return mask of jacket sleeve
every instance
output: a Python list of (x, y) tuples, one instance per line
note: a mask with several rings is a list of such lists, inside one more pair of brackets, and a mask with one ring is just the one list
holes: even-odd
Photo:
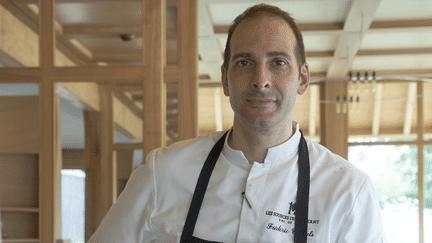
[(157, 238), (155, 233), (152, 229), (151, 221), (150, 219), (155, 205), (155, 192), (154, 163), (154, 150), (147, 157), (147, 164), (142, 165), (133, 172), (124, 190), (119, 197), (117, 201), (110, 209), (94, 234), (90, 239), (88, 243), (116, 243), (121, 242), (134, 243), (149, 242)]
[(368, 176), (360, 189), (351, 211), (348, 215), (336, 241), (337, 243), (382, 243), (387, 242), (385, 236), (381, 216), (381, 212), (376, 193), (371, 179)]

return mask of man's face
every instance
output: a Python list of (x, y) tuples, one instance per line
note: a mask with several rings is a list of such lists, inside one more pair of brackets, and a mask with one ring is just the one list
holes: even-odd
[(235, 114), (235, 120), (258, 129), (267, 130), (276, 126), (291, 126), (292, 113), (296, 98), (296, 94), (303, 94), (306, 90), (309, 83), (309, 71), (306, 63), (299, 67), (295, 54), (296, 40), (294, 33), (289, 26), (282, 18), (270, 16), (264, 14), (257, 18), (245, 20), (237, 26), (232, 36), (231, 43), (231, 54), (227, 70), (222, 66), (222, 82), (225, 95), (229, 96), (231, 105)]

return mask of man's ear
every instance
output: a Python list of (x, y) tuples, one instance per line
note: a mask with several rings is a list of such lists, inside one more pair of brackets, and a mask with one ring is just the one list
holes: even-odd
[(299, 85), (297, 91), (298, 94), (301, 95), (305, 93), (309, 85), (310, 79), (310, 74), (309, 70), (308, 65), (309, 64), (305, 63), (300, 66)]
[(225, 96), (229, 96), (228, 80), (227, 77), (227, 70), (225, 66), (223, 64), (221, 67), (221, 73), (222, 85)]

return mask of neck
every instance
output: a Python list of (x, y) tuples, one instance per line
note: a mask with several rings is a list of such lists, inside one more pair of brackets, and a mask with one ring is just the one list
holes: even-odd
[(276, 128), (265, 130), (267, 129), (260, 129), (252, 128), (243, 124), (235, 120), (234, 121), (233, 129), (228, 140), (230, 147), (236, 150), (241, 150), (247, 159), (249, 163), (258, 162), (263, 163), (267, 154), (269, 148), (276, 146), (285, 142), (290, 139), (294, 132), (294, 129), (292, 124), (292, 120)]

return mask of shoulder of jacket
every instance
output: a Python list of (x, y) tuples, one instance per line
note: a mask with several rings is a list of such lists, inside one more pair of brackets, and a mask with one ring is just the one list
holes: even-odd
[(225, 132), (214, 132), (208, 135), (207, 135), (176, 142), (167, 147), (161, 147), (153, 150), (149, 153), (147, 157), (147, 161), (152, 160), (168, 159), (173, 156), (180, 157), (185, 154), (191, 157), (191, 153), (196, 153), (198, 154), (203, 153), (208, 154), (213, 146), (217, 141)]
[(360, 178), (364, 180), (368, 179), (368, 175), (356, 166), (341, 156), (334, 153), (327, 148), (320, 144), (310, 139), (306, 139), (310, 156), (315, 160), (310, 163), (318, 162), (317, 166), (321, 167), (328, 169), (333, 169), (342, 170), (344, 176), (348, 176)]

